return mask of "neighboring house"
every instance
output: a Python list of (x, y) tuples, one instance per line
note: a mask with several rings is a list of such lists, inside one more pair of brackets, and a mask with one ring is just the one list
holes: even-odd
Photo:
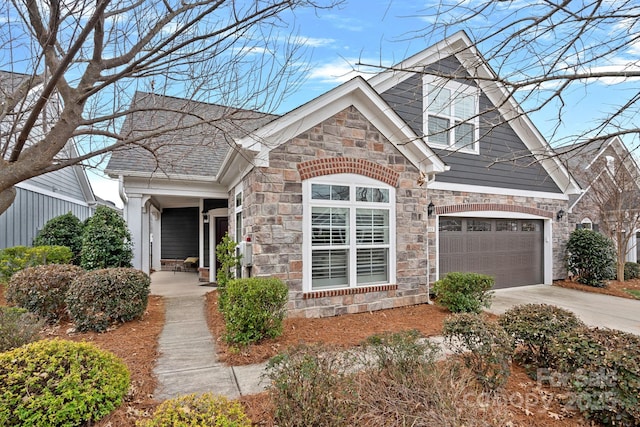
[[(82, 221), (88, 218), (94, 211), (97, 201), (94, 195), (85, 171), (82, 166), (73, 166), (32, 178), (16, 185), (16, 197), (11, 207), (0, 216), (0, 249), (19, 245), (30, 246), (38, 231), (43, 228), (46, 222), (57, 216), (71, 212)], [(0, 99), (7, 95), (24, 79), (30, 77), (20, 74), (0, 71)], [(49, 117), (46, 121), (40, 121), (37, 126), (46, 126), (55, 116), (56, 110), (54, 106), (46, 111)], [(77, 153), (75, 147), (71, 141), (64, 149), (71, 154)], [(35, 92), (41, 89), (41, 84), (31, 90)], [(33, 134), (38, 135), (38, 128)]]
[[(569, 195), (579, 191), (579, 186), (550, 150), (545, 140), (525, 116), (496, 126), (501, 114), (511, 119), (518, 106), (504, 99), (505, 90), (484, 78), (493, 72), (474, 49), (465, 33), (461, 32), (393, 67), (411, 71), (387, 71), (368, 80), (355, 78), (280, 117), (254, 114), (224, 140), (217, 134), (188, 142), (180, 135), (169, 135), (164, 141), (148, 140), (150, 146), (172, 145), (154, 158), (148, 151), (137, 147), (113, 154), (106, 172), (120, 179), (125, 200), (125, 216), (135, 237), (135, 266), (147, 271), (172, 265), (189, 256), (198, 256), (201, 279), (212, 280), (215, 242), (228, 230), (246, 254), (241, 276), (277, 276), (289, 284), (289, 315), (315, 317), (381, 309), (426, 302), (430, 284), (449, 271), (470, 271), (495, 275), (497, 287), (545, 283), (565, 276), (562, 250), (569, 233), (566, 219), (558, 219), (558, 211), (567, 211)], [(219, 111), (222, 107), (139, 93), (134, 102), (183, 103), (177, 110)], [(442, 81), (433, 78), (444, 67), (474, 74), (479, 80)], [(135, 111), (123, 130), (130, 134), (134, 123), (144, 129), (155, 129)], [(180, 123), (181, 115), (176, 112), (173, 117), (155, 117), (156, 122)], [(188, 242), (190, 250), (174, 251)], [(460, 124), (455, 130), (448, 130), (452, 123)]]
[(640, 208), (640, 187), (638, 166), (632, 155), (619, 137), (613, 137), (605, 140), (597, 140), (586, 143), (582, 142), (566, 146), (556, 148), (559, 157), (584, 190), (579, 194), (570, 196), (568, 219), (571, 228), (586, 228), (601, 232), (616, 240), (616, 228), (621, 225), (632, 230), (623, 230), (624, 233), (631, 232), (627, 244), (626, 261), (637, 262), (640, 258), (640, 251), (637, 244), (640, 240), (640, 221), (633, 218)]

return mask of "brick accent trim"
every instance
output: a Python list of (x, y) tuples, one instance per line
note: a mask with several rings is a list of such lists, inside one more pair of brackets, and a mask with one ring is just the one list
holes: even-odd
[(332, 290), (309, 292), (303, 294), (303, 299), (311, 299), (320, 298), (349, 295), (366, 293), (375, 292), (382, 292), (394, 290), (398, 289), (398, 284), (390, 284), (388, 285), (382, 285), (365, 287), (351, 288)]
[(436, 215), (479, 211), (496, 211), (507, 212), (524, 213), (549, 218), (553, 218), (555, 213), (536, 208), (514, 205), (510, 205), (494, 203), (473, 203), (471, 204), (463, 204), (443, 206), (436, 206), (435, 211)]
[(349, 173), (363, 175), (383, 182), (397, 188), (399, 177), (399, 173), (389, 168), (362, 158), (333, 157), (329, 158), (316, 159), (300, 163), (296, 165), (302, 181), (315, 177), (334, 174)]

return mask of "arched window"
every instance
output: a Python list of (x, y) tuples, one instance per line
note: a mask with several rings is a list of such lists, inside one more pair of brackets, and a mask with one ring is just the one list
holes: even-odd
[(303, 182), (303, 193), (304, 213), (303, 222), (304, 270), (303, 279), (305, 291), (346, 288), (395, 283), (395, 189), (379, 181), (356, 174), (336, 174), (309, 179)]

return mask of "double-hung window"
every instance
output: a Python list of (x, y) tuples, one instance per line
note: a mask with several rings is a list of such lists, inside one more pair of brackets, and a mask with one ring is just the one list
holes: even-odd
[(395, 282), (395, 189), (377, 181), (357, 175), (341, 174), (307, 180), (304, 184), (303, 194), (305, 205), (304, 214), (304, 245), (305, 249), (304, 262), (304, 286), (306, 290), (318, 290), (357, 287)]
[(478, 91), (475, 87), (451, 81), (444, 81), (426, 75), (424, 81), (425, 120), (424, 124), (429, 144), (438, 147), (465, 152), (478, 153), (479, 122), (478, 117)]

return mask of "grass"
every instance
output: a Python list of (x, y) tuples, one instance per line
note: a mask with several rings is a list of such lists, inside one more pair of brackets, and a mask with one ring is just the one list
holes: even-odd
[(625, 289), (623, 290), (637, 299), (640, 299), (640, 290), (636, 289)]

